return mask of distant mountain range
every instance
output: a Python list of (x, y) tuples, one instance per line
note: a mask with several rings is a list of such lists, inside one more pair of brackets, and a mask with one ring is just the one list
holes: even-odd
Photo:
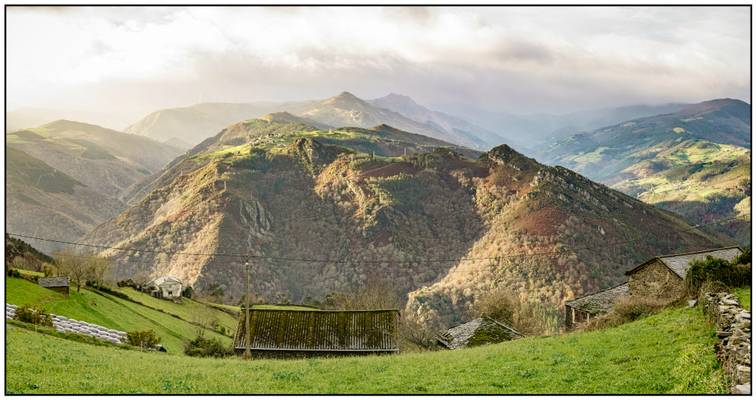
[(565, 166), (600, 182), (607, 184), (650, 203), (679, 213), (695, 223), (706, 223), (725, 218), (735, 218), (739, 220), (714, 228), (744, 244), (750, 242), (750, 202), (751, 132), (750, 105), (739, 100), (719, 99), (686, 106), (675, 112), (627, 121), (587, 133), (575, 135), (556, 143), (542, 151), (539, 157), (549, 163)]
[(316, 124), (335, 127), (351, 126), (365, 128), (383, 124), (472, 148), (483, 149), (502, 143), (506, 140), (488, 130), (476, 126), (461, 119), (430, 110), (417, 104), (406, 96), (391, 95), (370, 101), (361, 99), (348, 92), (344, 92), (336, 96), (322, 100), (277, 103), (265, 102), (243, 104), (215, 103), (200, 104), (189, 107), (156, 111), (126, 129), (127, 132), (147, 136), (159, 141), (178, 139), (187, 143), (196, 144), (228, 125), (242, 120), (259, 117), (265, 114), (276, 112), (287, 112), (308, 119)]
[[(146, 182), (127, 210), (91, 231), (82, 241), (120, 247), (148, 247), (195, 254), (254, 254), (254, 292), (272, 302), (322, 299), (331, 292), (357, 290), (373, 282), (387, 280), (408, 299), (407, 315), (430, 325), (448, 325), (460, 321), (478, 297), (496, 284), (533, 301), (545, 302), (555, 307), (565, 299), (621, 282), (625, 268), (654, 254), (716, 246), (722, 242), (692, 228), (680, 218), (591, 181), (569, 170), (544, 166), (504, 145), (483, 153), (384, 125), (368, 128), (353, 127), (318, 129), (295, 114), (278, 113), (230, 125), (184, 154)], [(115, 279), (141, 272), (176, 275), (200, 292), (217, 283), (229, 301), (238, 300), (243, 288), (243, 260), (234, 257), (105, 252), (115, 263)], [(632, 246), (609, 246), (606, 243), (636, 238)]]
[[(36, 235), (62, 240), (76, 240), (98, 224), (120, 212), (125, 206), (121, 197), (129, 188), (160, 169), (182, 152), (178, 149), (141, 136), (127, 134), (84, 123), (60, 120), (39, 127), (6, 134), (7, 151), (6, 188), (8, 209), (6, 227), (11, 232)], [(48, 252), (56, 247), (48, 243), (35, 243), (36, 247)]]

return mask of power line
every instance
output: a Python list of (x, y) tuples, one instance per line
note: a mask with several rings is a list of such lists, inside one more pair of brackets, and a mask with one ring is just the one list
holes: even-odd
[[(510, 254), (503, 256), (479, 257), (466, 257), (447, 259), (425, 259), (403, 260), (341, 260), (294, 258), (286, 257), (264, 256), (251, 254), (231, 253), (200, 253), (141, 248), (119, 247), (66, 241), (8, 232), (8, 235), (24, 238), (69, 245), (127, 252), (140, 252), (158, 254), (178, 255), (212, 257), (224, 257), (246, 259), (258, 259), (274, 261), (322, 263), (351, 264), (378, 264), (382, 263), (395, 264), (440, 263), (497, 260), (527, 256), (539, 256), (559, 254), (577, 250), (589, 250), (594, 247), (584, 246), (552, 251), (528, 253), (526, 252)], [(739, 217), (732, 217), (711, 222), (692, 226), (688, 229), (674, 231), (678, 233), (690, 232), (702, 227), (740, 219)], [(605, 243), (601, 247), (614, 246), (636, 242), (646, 238), (645, 236), (621, 241)]]

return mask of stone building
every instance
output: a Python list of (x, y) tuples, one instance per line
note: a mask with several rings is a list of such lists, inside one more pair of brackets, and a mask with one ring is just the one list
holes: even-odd
[(691, 262), (704, 259), (709, 256), (730, 261), (743, 252), (739, 247), (725, 248), (655, 257), (626, 272), (629, 288), (629, 296), (647, 299), (652, 299), (664, 303), (670, 303), (685, 297), (685, 278)]
[(565, 326), (568, 331), (573, 328), (578, 324), (589, 321), (593, 318), (612, 311), (615, 302), (619, 297), (627, 296), (629, 287), (627, 281), (617, 286), (572, 300), (565, 303)]
[(626, 272), (628, 279), (626, 283), (589, 295), (565, 302), (565, 327), (569, 330), (581, 323), (611, 311), (618, 298), (625, 297), (637, 297), (649, 300), (654, 300), (663, 303), (670, 303), (680, 299), (685, 296), (685, 277), (692, 261), (704, 259), (708, 256), (724, 259), (731, 260), (743, 252), (738, 246), (718, 249), (654, 257)]
[(502, 342), (519, 338), (523, 336), (511, 327), (492, 318), (488, 317), (481, 317), (449, 329), (436, 337), (437, 343), (448, 349), (455, 349)]
[(153, 296), (158, 298), (171, 299), (177, 299), (181, 297), (183, 286), (182, 281), (177, 278), (170, 276), (162, 276), (151, 281), (144, 286), (145, 290)]
[(56, 277), (40, 277), (38, 280), (38, 285), (42, 287), (62, 293), (68, 295), (69, 291), (69, 281), (68, 277), (64, 276), (58, 276)]

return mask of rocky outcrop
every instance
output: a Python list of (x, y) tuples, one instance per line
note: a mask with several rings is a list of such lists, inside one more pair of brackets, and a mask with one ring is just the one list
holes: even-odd
[(705, 293), (703, 302), (704, 310), (716, 321), (717, 329), (717, 336), (721, 339), (717, 346), (717, 354), (730, 380), (732, 394), (751, 394), (751, 313), (741, 307), (736, 297), (729, 293), (722, 292), (720, 293)]

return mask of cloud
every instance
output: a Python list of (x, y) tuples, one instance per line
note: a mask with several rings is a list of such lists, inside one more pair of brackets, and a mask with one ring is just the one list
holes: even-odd
[(613, 105), (673, 101), (694, 101), (723, 96), (747, 98), (749, 91), (749, 9), (745, 7), (528, 7), (307, 7), (9, 7), (7, 17), (8, 105), (49, 107), (64, 104), (75, 108), (114, 108), (135, 117), (158, 108), (207, 101), (289, 100), (329, 96), (346, 89), (368, 98), (391, 92), (407, 93), (421, 102), (453, 112), (460, 105), (519, 112), (562, 112)]

